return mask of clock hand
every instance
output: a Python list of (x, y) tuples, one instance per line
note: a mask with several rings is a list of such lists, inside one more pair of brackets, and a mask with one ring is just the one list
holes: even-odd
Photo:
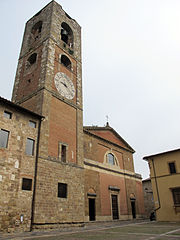
[(72, 94), (70, 90), (67, 85), (63, 82), (61, 80), (60, 84), (61, 82), (66, 88), (67, 94), (73, 95)]
[(60, 82), (66, 87), (67, 89), (67, 86), (64, 82)]
[(72, 92), (71, 91), (68, 87), (64, 82), (60, 82), (66, 87), (66, 91), (72, 96)]

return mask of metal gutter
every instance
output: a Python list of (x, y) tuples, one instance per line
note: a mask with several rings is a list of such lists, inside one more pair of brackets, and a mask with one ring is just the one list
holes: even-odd
[(156, 172), (155, 170), (154, 159), (152, 159), (151, 158), (153, 167), (154, 175), (155, 182), (157, 195), (159, 206), (159, 207), (155, 209), (155, 211), (159, 210), (161, 207), (160, 199), (159, 194), (158, 186)]

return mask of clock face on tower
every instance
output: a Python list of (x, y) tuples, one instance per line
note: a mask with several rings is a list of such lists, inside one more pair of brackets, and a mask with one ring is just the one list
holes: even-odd
[(74, 98), (75, 94), (75, 89), (73, 83), (70, 79), (65, 73), (59, 72), (55, 74), (54, 80), (56, 88), (61, 95), (66, 98), (70, 100)]

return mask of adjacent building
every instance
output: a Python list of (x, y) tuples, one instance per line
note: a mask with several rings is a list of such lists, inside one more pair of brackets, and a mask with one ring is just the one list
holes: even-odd
[(147, 161), (149, 165), (150, 171), (150, 176), (151, 180), (154, 199), (155, 207), (156, 217), (158, 221), (180, 221), (180, 149), (176, 149), (169, 151), (160, 153), (144, 157), (143, 159)]
[(43, 117), (22, 107), (0, 97), (0, 230), (12, 230), (16, 227), (22, 230), (27, 230), (30, 228), (32, 212), (32, 208), (34, 203), (35, 182), (37, 173), (37, 160), (39, 145), (40, 130)]
[(139, 218), (143, 216), (144, 211), (141, 175), (134, 173), (133, 156), (134, 151), (108, 123), (105, 127), (83, 127), (82, 77), (81, 60), (81, 28), (78, 23), (67, 14), (58, 3), (52, 1), (29, 20), (26, 24), (13, 91), (12, 102), (1, 98), (0, 103), (0, 162), (1, 166), (0, 173), (0, 230), (5, 231), (21, 230), (28, 231), (34, 228), (51, 228), (73, 224), (80, 225), (87, 221), (126, 219)]

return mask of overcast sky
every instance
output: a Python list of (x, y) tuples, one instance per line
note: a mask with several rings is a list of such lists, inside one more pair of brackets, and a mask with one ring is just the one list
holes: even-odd
[[(180, 112), (179, 108), (180, 102), (180, 0), (174, 0), (62, 0), (56, 0), (62, 6), (65, 11), (81, 25), (82, 29), (82, 51), (84, 110), (84, 125), (93, 125), (104, 126), (106, 122), (106, 115), (108, 115), (110, 126), (114, 128), (136, 151), (134, 155), (135, 167), (136, 172), (142, 174), (143, 178), (147, 178), (149, 174), (147, 163), (141, 159), (144, 156), (170, 150), (180, 148)], [(30, 18), (49, 2), (48, 0), (0, 0), (1, 9), (0, 20), (1, 33), (0, 42), (0, 63), (1, 75), (0, 96), (10, 99), (12, 90), (20, 48), (24, 30), (25, 22)]]

